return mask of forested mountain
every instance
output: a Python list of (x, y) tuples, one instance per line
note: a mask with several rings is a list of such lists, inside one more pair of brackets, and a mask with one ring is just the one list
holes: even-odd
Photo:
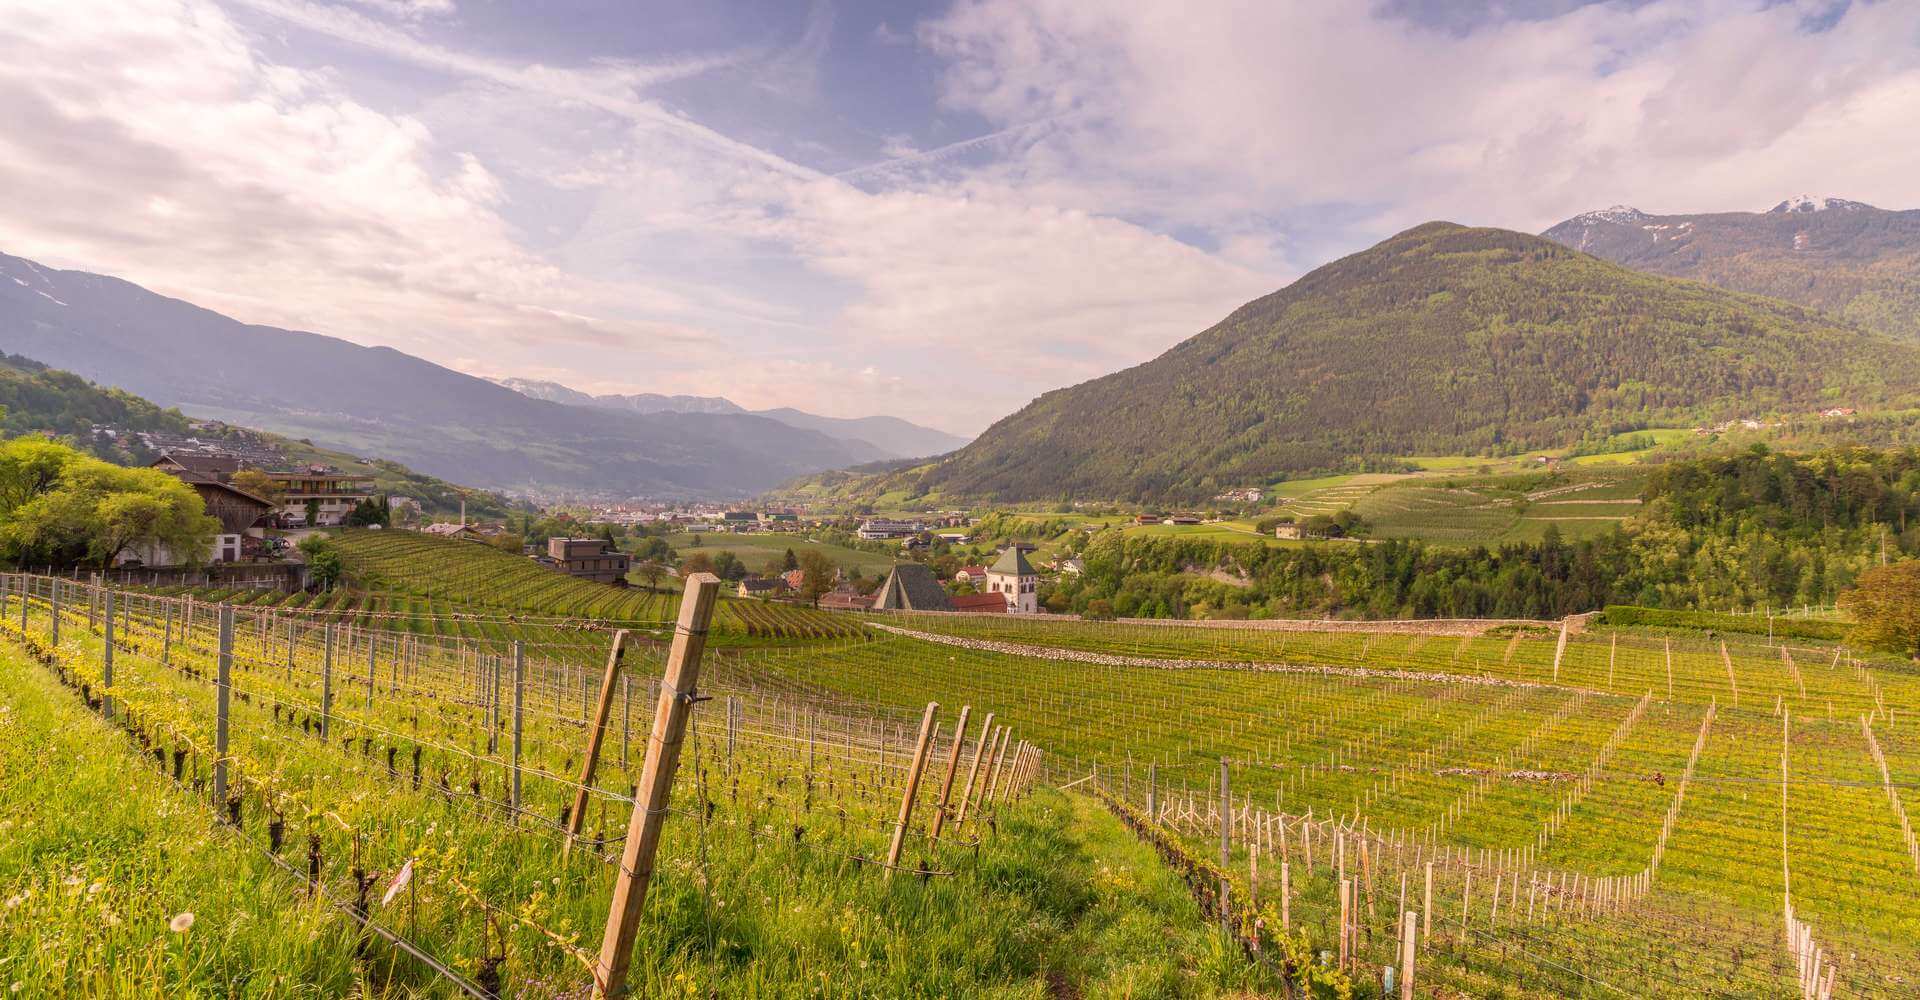
[(160, 453), (144, 439), (151, 434), (162, 441), (188, 439), (246, 454), (279, 453), (288, 467), (319, 463), (374, 479), (378, 492), (418, 500), (427, 514), (451, 514), (464, 507), (475, 518), (502, 518), (524, 508), (499, 494), (449, 482), (384, 458), (363, 459), (247, 428), (190, 419), (174, 409), (164, 408), (123, 390), (98, 386), (79, 376), (21, 356), (0, 354), (0, 406), (5, 408), (0, 433), (9, 439), (23, 434), (41, 434), (64, 441), (105, 460), (132, 466), (149, 465)]
[(1798, 306), (1633, 271), (1529, 234), (1436, 222), (1423, 225), (1312, 272), (1143, 365), (1045, 395), (992, 427), (973, 444), (915, 477), (917, 488), (1003, 500), (1067, 497), (1190, 498), (1288, 473), (1348, 467), (1359, 457), (1514, 452), (1568, 444), (1589, 433), (1633, 429), (1650, 423), (1804, 411), (1823, 406), (1872, 404), (1910, 396), (1920, 384), (1920, 349), (1869, 333)]
[(534, 398), (567, 404), (640, 413), (717, 413), (750, 414), (769, 418), (792, 427), (816, 431), (858, 447), (876, 449), (887, 459), (925, 457), (948, 453), (966, 444), (967, 439), (889, 416), (849, 418), (826, 417), (791, 408), (748, 410), (723, 397), (667, 395), (652, 393), (590, 395), (555, 382), (520, 378), (497, 378), (492, 381)]
[(1766, 295), (1814, 307), (1897, 337), (1920, 341), (1920, 210), (1890, 211), (1845, 199), (1800, 197), (1784, 201), (1768, 211), (1653, 216), (1625, 206), (1581, 214), (1546, 230), (1543, 235), (1571, 247), (1643, 271), (1699, 280), (1734, 290)]
[(95, 427), (107, 427), (119, 431), (186, 433), (191, 422), (176, 410), (165, 409), (126, 391), (98, 387), (77, 375), (49, 367), (33, 359), (0, 353), (0, 435), (7, 437), (36, 432), (66, 438), (106, 459), (128, 461), (151, 458), (135, 445), (130, 449), (111, 437), (93, 434)]
[(763, 489), (795, 475), (887, 457), (877, 449), (748, 414), (629, 413), (537, 400), (506, 388), (385, 347), (366, 347), (323, 335), (250, 325), (108, 276), (59, 270), (0, 254), (0, 347), (197, 416), (262, 428), (360, 454), (377, 454), (449, 479), (494, 487), (544, 487), (668, 495), (743, 495)]

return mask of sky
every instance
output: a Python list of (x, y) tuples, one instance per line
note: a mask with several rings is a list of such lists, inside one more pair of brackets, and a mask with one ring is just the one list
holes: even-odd
[(1625, 203), (1653, 213), (1761, 210), (1798, 193), (1846, 197), (1888, 208), (1920, 208), (1920, 1), (1648, 0), (1644, 2), (1126, 2), (1122, 0), (702, 0), (0, 0), (0, 252), (115, 275), (242, 319), (393, 347), (475, 375), (552, 379), (585, 391), (691, 393), (846, 417), (883, 413), (970, 435), (1047, 391), (1143, 362), (1318, 265), (1433, 218), (1535, 231), (1585, 210)]

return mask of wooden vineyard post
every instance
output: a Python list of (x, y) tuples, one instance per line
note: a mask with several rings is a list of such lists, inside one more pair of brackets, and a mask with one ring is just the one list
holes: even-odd
[(1292, 862), (1286, 862), (1281, 862), (1281, 931), (1292, 931), (1294, 927), (1294, 903), (1291, 898), (1294, 891), (1292, 884)]
[(233, 614), (231, 605), (222, 602), (219, 608), (219, 627), (216, 672), (216, 715), (213, 775), (213, 786), (216, 808), (224, 807), (227, 796), (227, 760), (231, 687), (230, 676), (233, 654)]
[(1560, 671), (1561, 662), (1568, 640), (1568, 625), (1564, 619), (1558, 636), (1553, 665), (1553, 680), (1557, 683)]
[(371, 712), (374, 701), (376, 686), (376, 655), (377, 649), (376, 636), (368, 633), (367, 640), (367, 665), (368, 675), (366, 692), (367, 696), (366, 707)]
[(958, 814), (955, 821), (956, 829), (963, 825), (966, 820), (985, 751), (994, 731), (994, 721), (995, 713), (989, 712), (983, 722), (979, 737), (976, 742), (975, 751), (969, 770), (967, 782), (962, 791)]
[(114, 682), (114, 613), (115, 609), (114, 592), (108, 589), (105, 593), (105, 622), (103, 632), (102, 659), (102, 696), (101, 707), (103, 716), (111, 721), (114, 714), (113, 702), (111, 692)]
[(1724, 639), (1720, 643), (1720, 651), (1727, 673), (1735, 709), (1739, 708), (1739, 695), (1733, 666)]
[(589, 802), (589, 794), (596, 770), (611, 712), (615, 685), (618, 679), (627, 635), (627, 630), (618, 630), (614, 634), (606, 665), (600, 694), (593, 718), (588, 730), (588, 742), (572, 808), (568, 816), (566, 850), (570, 851), (572, 845), (582, 831)]
[(56, 577), (51, 580), (51, 596), (50, 601), (51, 623), (50, 642), (56, 647), (60, 644), (60, 623), (61, 619), (60, 604), (61, 581)]
[(1222, 873), (1219, 888), (1220, 917), (1223, 931), (1230, 931), (1229, 902), (1230, 885), (1226, 873), (1231, 861), (1231, 840), (1233, 805), (1229, 783), (1230, 769), (1228, 760), (1224, 756), (1220, 760), (1219, 788), (1220, 796), (1220, 862)]
[(164, 621), (160, 661), (163, 666), (170, 665), (170, 651), (172, 642), (173, 622), (173, 602), (169, 600), (163, 603)]
[(929, 702), (925, 708), (913, 758), (906, 779), (899, 810), (887, 855), (884, 879), (890, 881), (898, 864), (911, 816), (912, 810), (926, 761), (938, 710), (938, 702)]
[(1147, 814), (1150, 822), (1158, 822), (1157, 799), (1157, 763), (1148, 763), (1148, 783), (1146, 797)]
[(498, 754), (498, 736), (500, 725), (500, 663), (497, 655), (489, 654), (487, 676), (490, 687), (488, 703), (488, 755)]
[(991, 762), (990, 775), (980, 801), (981, 807), (984, 808), (994, 803), (1004, 762), (1007, 748), (1010, 742), (1011, 734), (1010, 727), (1003, 726), (1000, 731), (999, 738), (994, 750)]
[(952, 788), (956, 777), (970, 713), (970, 705), (963, 705), (955, 727), (952, 748), (940, 792), (937, 810), (933, 818), (929, 836), (930, 844), (936, 842), (942, 830), (948, 810)]
[(1416, 914), (1407, 910), (1403, 915), (1402, 924), (1400, 965), (1401, 969), (1400, 996), (1402, 1000), (1413, 1000), (1416, 944)]
[(32, 595), (32, 584), (30, 578), (23, 577), (23, 583), (21, 595), (21, 608), (20, 613), (21, 631), (24, 636), (28, 628), (30, 600)]
[(333, 686), (334, 634), (333, 627), (330, 623), (323, 626), (322, 690), (321, 705), (320, 733), (323, 744), (330, 741), (330, 721), (332, 712)]
[(525, 687), (525, 672), (524, 649), (522, 641), (515, 640), (512, 645), (513, 677), (513, 713), (511, 747), (511, 791), (510, 804), (516, 811), (522, 805), (522, 776), (521, 769)]
[(1673, 686), (1671, 642), (1670, 637), (1665, 640), (1665, 661), (1667, 680), (1668, 701), (1673, 699)]
[(1434, 864), (1431, 860), (1425, 864), (1425, 877), (1422, 916), (1422, 937), (1431, 937), (1431, 917), (1433, 909), (1432, 897), (1433, 893), (1433, 874)]
[[(596, 995), (611, 1000), (628, 997), (627, 979), (633, 945), (669, 803), (687, 720), (697, 697), (697, 685), (708, 627), (720, 581), (711, 573), (693, 573), (688, 579), (657, 703), (655, 717), (643, 763), (641, 779), (627, 831), (595, 973)], [(516, 676), (521, 675), (519, 646), (516, 642)]]

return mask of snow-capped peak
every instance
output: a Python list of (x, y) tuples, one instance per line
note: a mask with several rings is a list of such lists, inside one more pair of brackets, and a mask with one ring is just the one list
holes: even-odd
[(1817, 197), (1802, 195), (1782, 201), (1770, 210), (1770, 214), (1807, 213), (1832, 210), (1854, 211), (1872, 207), (1856, 201), (1830, 197)]
[(1646, 214), (1633, 207), (1624, 205), (1616, 205), (1602, 210), (1586, 212), (1576, 217), (1573, 221), (1585, 224), (1605, 223), (1626, 224), (1636, 224), (1648, 218)]

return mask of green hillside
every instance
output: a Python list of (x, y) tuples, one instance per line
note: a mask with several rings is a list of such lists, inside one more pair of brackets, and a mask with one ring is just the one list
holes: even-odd
[(1143, 365), (1043, 396), (947, 460), (912, 476), (916, 490), (1006, 500), (1064, 497), (1189, 498), (1290, 473), (1350, 468), (1370, 456), (1511, 454), (1639, 428), (1739, 416), (1806, 412), (1826, 405), (1874, 405), (1906, 397), (1920, 381), (1920, 352), (1796, 306), (1632, 271), (1541, 238), (1507, 231), (1430, 222), (1323, 268), (1236, 311), (1219, 324)]

